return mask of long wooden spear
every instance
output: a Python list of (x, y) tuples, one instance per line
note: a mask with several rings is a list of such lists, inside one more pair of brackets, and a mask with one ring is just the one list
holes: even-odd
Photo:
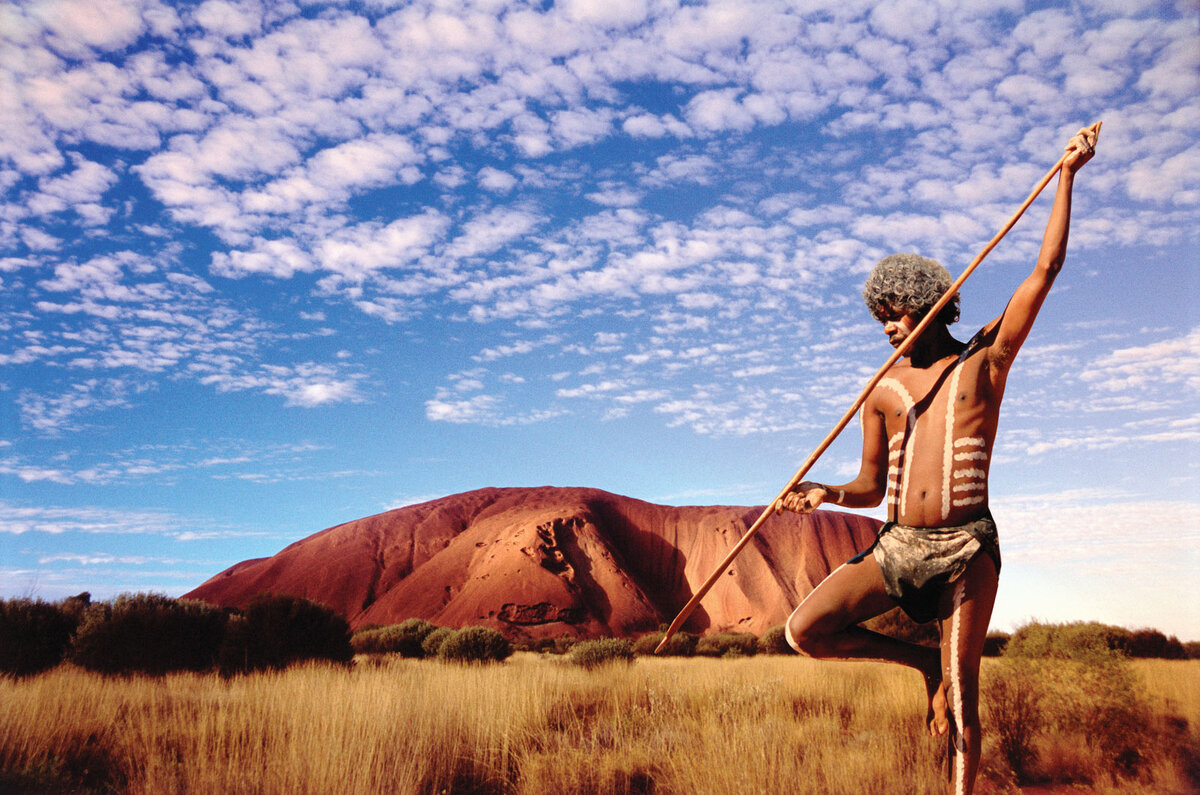
[[(772, 513), (775, 503), (788, 494), (802, 479), (855, 415), (870, 393), (894, 363), (902, 357), (939, 313), (951, 300), (978, 266), (1014, 225), (1059, 170), (1071, 151), (1070, 147), (1058, 161), (1035, 186), (1033, 190), (1008, 221), (967, 267), (867, 383), (852, 405), (775, 498), (733, 547), (725, 558), (685, 605), (668, 627), (653, 653), (658, 654), (691, 614), (703, 598)], [(1089, 128), (1098, 135), (1102, 122), (1097, 122)]]

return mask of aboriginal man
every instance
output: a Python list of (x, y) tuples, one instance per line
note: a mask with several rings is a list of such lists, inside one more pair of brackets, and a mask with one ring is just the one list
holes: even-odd
[[(988, 508), (988, 477), (1001, 403), (1009, 370), (1065, 260), (1073, 184), (1077, 171), (1093, 157), (1097, 131), (1084, 128), (1070, 140), (1036, 266), (1013, 295), (1004, 312), (964, 343), (952, 337), (947, 326), (958, 318), (957, 294), (875, 386), (862, 406), (863, 451), (859, 475), (841, 486), (802, 481), (775, 504), (775, 509), (806, 513), (823, 504), (866, 509), (887, 500), (887, 519), (872, 547), (829, 574), (794, 611), (786, 624), (787, 641), (800, 652), (819, 658), (877, 659), (907, 665), (923, 674), (929, 701), (928, 730), (934, 736), (951, 732), (951, 792), (970, 793), (979, 761), (981, 735), (978, 708), (979, 665), (997, 587), (1000, 559), (996, 528)], [(881, 259), (865, 284), (864, 299), (894, 348), (899, 346), (953, 282), (943, 266), (917, 255), (900, 254)], [(857, 624), (898, 606), (917, 622), (939, 621), (940, 650), (918, 646), (868, 631)]]

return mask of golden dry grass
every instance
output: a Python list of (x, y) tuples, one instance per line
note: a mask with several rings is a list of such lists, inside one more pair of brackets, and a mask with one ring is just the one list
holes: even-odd
[[(520, 653), (503, 665), (466, 666), (402, 659), (363, 661), (354, 669), (313, 666), (223, 680), (214, 675), (107, 678), (65, 666), (29, 680), (0, 680), (0, 785), (138, 793), (525, 793), (942, 792), (943, 743), (923, 736), (924, 693), (916, 673), (884, 664), (820, 662), (793, 657), (730, 659), (639, 659), (632, 665), (585, 671), (554, 657)], [(1200, 715), (1200, 662), (1156, 662), (1137, 666), (1154, 707), (1188, 721), (1184, 732), (1195, 741)], [(1163, 767), (1165, 791), (1180, 791), (1180, 773)]]

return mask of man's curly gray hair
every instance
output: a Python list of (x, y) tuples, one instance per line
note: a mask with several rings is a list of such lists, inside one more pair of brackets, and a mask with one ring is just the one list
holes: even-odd
[[(893, 309), (910, 312), (920, 319), (932, 308), (953, 283), (950, 273), (937, 261), (914, 254), (893, 254), (879, 261), (864, 284), (863, 297), (872, 315), (882, 322)], [(937, 320), (948, 326), (959, 319), (959, 295), (955, 295), (938, 315)]]

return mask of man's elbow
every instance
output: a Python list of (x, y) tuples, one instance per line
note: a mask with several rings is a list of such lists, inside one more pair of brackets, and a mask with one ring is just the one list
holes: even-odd
[(1036, 272), (1041, 274), (1048, 282), (1052, 282), (1061, 270), (1065, 261), (1065, 251), (1052, 256), (1039, 258), (1036, 268)]

